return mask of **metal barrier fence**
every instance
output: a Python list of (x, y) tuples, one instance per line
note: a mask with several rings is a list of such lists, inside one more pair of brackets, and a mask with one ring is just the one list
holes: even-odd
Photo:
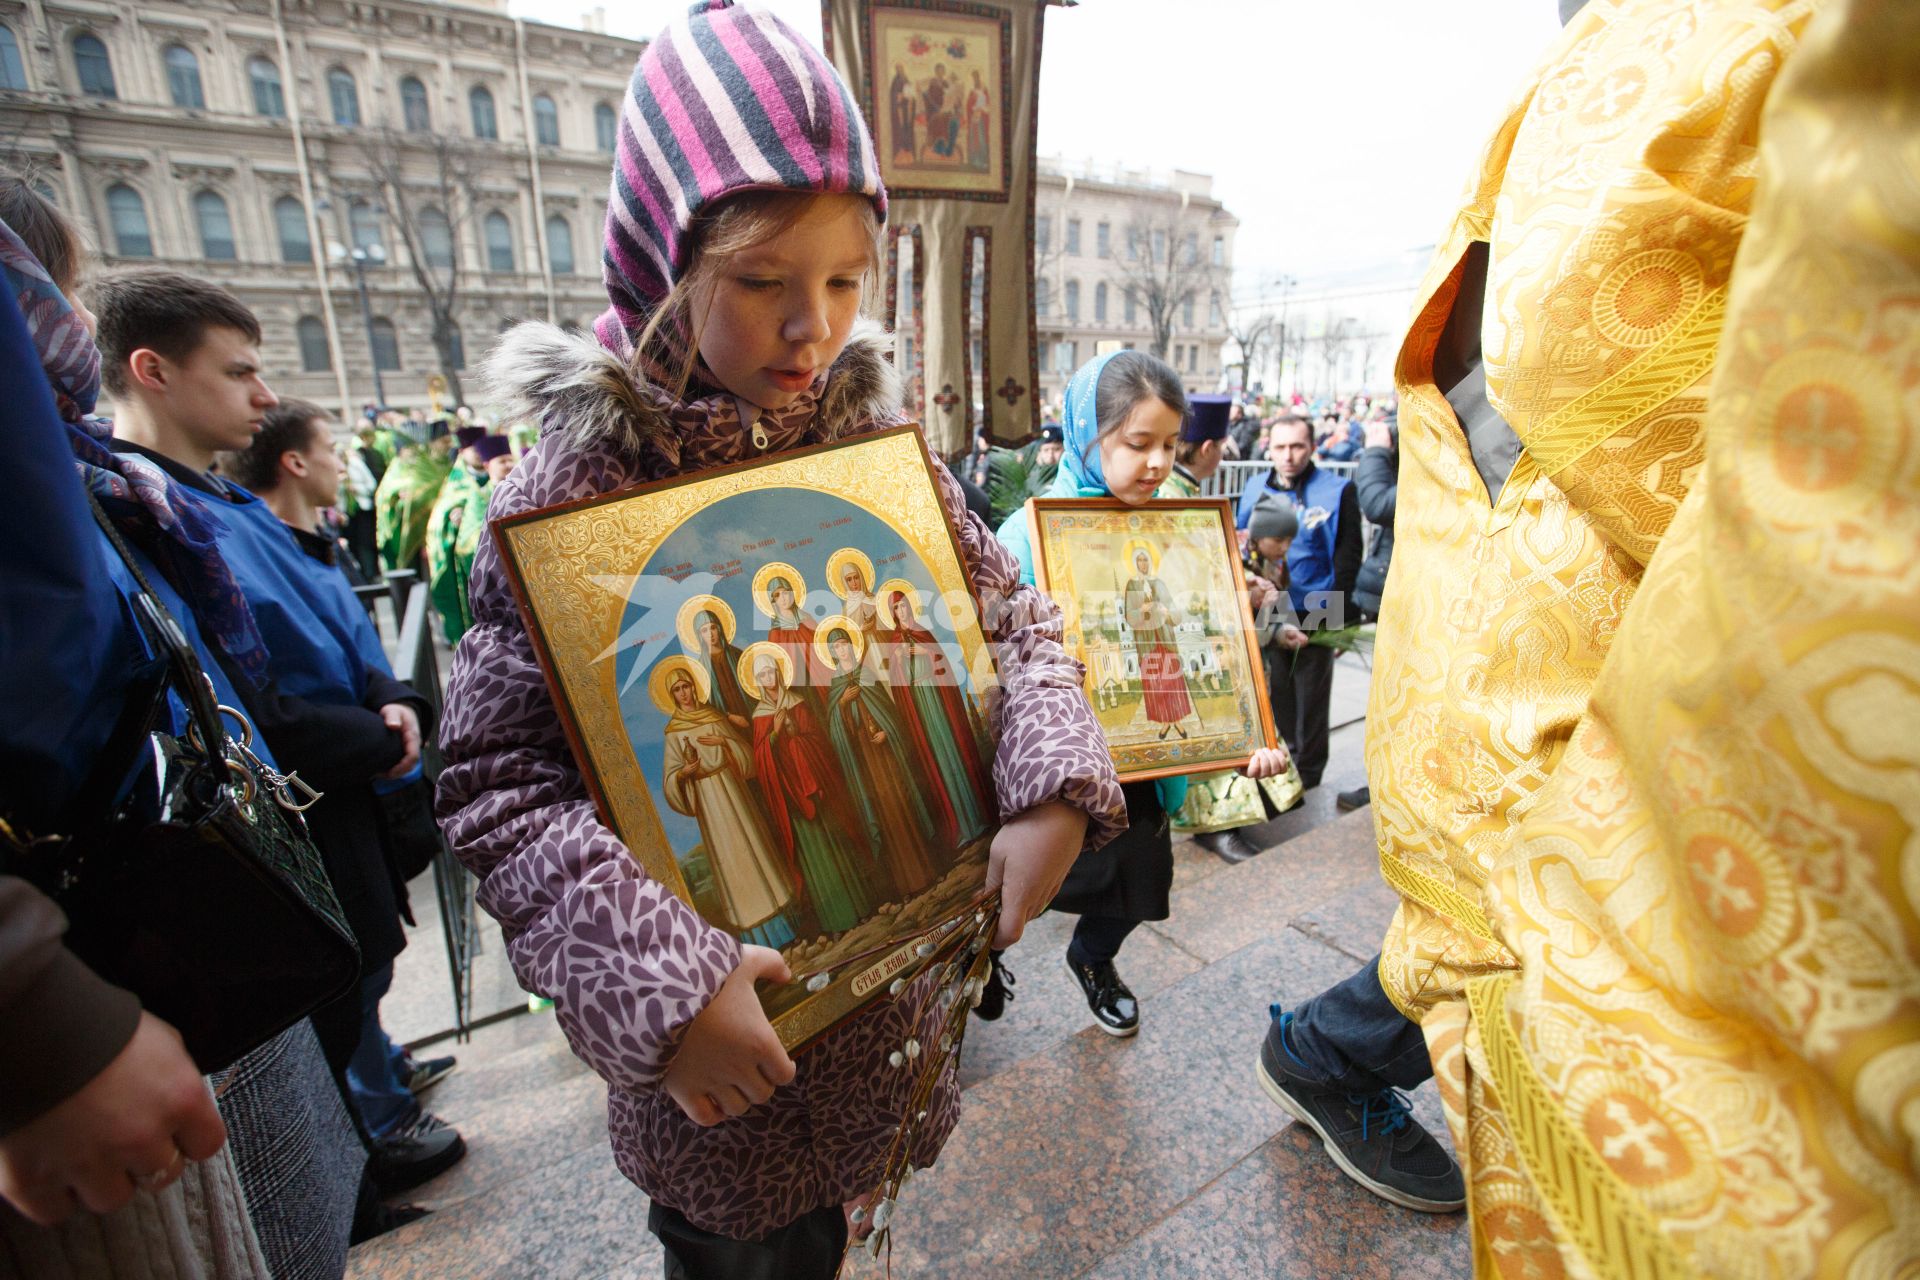
[[(387, 573), (385, 583), (355, 587), (356, 594), (376, 618), (375, 602), (384, 597), (391, 601), (398, 637), (393, 665), (395, 678), (415, 689), (432, 707), (434, 723), (439, 724), (444, 710), (444, 688), (433, 631), (436, 622), (427, 585), (411, 570)], [(503, 1015), (494, 1015), (475, 1021), (472, 1008), (473, 968), (478, 936), (474, 900), (474, 882), (441, 836), (432, 869), (452, 991), (454, 1027), (410, 1042), (409, 1048), (451, 1037), (466, 1039), (473, 1027)], [(428, 735), (422, 746), (422, 761), (429, 786), (437, 781), (443, 762), (435, 735)], [(526, 1011), (524, 1004), (502, 1014)]]

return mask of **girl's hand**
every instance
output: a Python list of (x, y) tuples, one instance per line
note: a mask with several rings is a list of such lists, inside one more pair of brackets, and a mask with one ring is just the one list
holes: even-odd
[(1026, 924), (1046, 910), (1082, 848), (1088, 815), (1071, 805), (1057, 801), (1040, 805), (1006, 822), (992, 841), (985, 889), (1002, 891), (1002, 903), (992, 947), (1001, 950), (1020, 940)]
[(1246, 574), (1246, 582), (1251, 610), (1257, 613), (1273, 600), (1278, 590), (1266, 577), (1256, 574)]
[(1290, 650), (1298, 650), (1307, 646), (1309, 639), (1306, 633), (1297, 627), (1290, 624), (1282, 624), (1279, 640), (1281, 646)]
[(1256, 751), (1249, 762), (1241, 771), (1246, 776), (1255, 780), (1281, 776), (1286, 772), (1289, 765), (1289, 756), (1284, 746), (1277, 748), (1262, 748)]
[(792, 974), (777, 950), (743, 944), (741, 962), (702, 1012), (691, 1021), (662, 1081), (663, 1087), (691, 1120), (702, 1126), (716, 1125), (770, 1099), (776, 1087), (792, 1082), (796, 1069), (760, 1005), (754, 986), (759, 981), (790, 982)]

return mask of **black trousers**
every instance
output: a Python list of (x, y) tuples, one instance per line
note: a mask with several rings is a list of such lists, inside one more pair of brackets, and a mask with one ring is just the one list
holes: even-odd
[(848, 1228), (839, 1206), (817, 1209), (755, 1241), (737, 1240), (695, 1227), (680, 1212), (655, 1203), (649, 1207), (649, 1227), (665, 1247), (665, 1280), (831, 1280), (838, 1274), (848, 1239)]
[(1319, 785), (1329, 756), (1330, 703), (1335, 655), (1333, 650), (1319, 645), (1309, 645), (1296, 651), (1272, 649), (1267, 652), (1268, 689), (1276, 725), (1292, 756), (1304, 786)]

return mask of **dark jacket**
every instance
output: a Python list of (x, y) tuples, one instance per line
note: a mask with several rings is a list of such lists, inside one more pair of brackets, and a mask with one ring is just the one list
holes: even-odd
[[(363, 688), (344, 693), (314, 687), (317, 673), (286, 669), (296, 648), (275, 645), (275, 628), (289, 620), (257, 600), (255, 610), (270, 651), (268, 687), (247, 696), (248, 710), (285, 771), (295, 771), (323, 796), (305, 817), (362, 952), (362, 967), (371, 972), (392, 960), (407, 945), (401, 919), (406, 907), (405, 891), (383, 833), (373, 781), (400, 761), (403, 744), (378, 715), (380, 707), (397, 702), (412, 706), (421, 721), (423, 741), (433, 732), (431, 707), (417, 692), (392, 677), (383, 664), (363, 661), (349, 651), (348, 661)], [(206, 497), (217, 513), (244, 491), (127, 442), (115, 441), (116, 450), (142, 453), (183, 484)], [(291, 544), (322, 564), (335, 564), (334, 545), (329, 539), (283, 527)], [(234, 543), (229, 559), (250, 593), (284, 580), (240, 562), (245, 548)], [(306, 592), (314, 583), (286, 584), (272, 589)], [(307, 690), (308, 696), (289, 696), (286, 686)], [(338, 588), (351, 596), (343, 577)]]
[(1394, 516), (1399, 455), (1395, 448), (1369, 447), (1361, 453), (1352, 477), (1360, 512), (1375, 527), (1371, 545), (1357, 575), (1353, 595), (1354, 603), (1370, 618), (1378, 616), (1392, 552), (1394, 535)]

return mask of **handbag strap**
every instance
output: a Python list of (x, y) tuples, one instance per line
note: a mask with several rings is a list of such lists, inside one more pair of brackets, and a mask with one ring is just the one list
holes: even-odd
[(137, 622), (158, 657), (166, 661), (167, 683), (181, 699), (199, 732), (209, 759), (220, 760), (227, 758), (227, 736), (212, 686), (180, 625), (152, 587), (136, 558), (91, 490), (87, 495), (93, 516), (128, 569), (138, 589), (131, 602)]

